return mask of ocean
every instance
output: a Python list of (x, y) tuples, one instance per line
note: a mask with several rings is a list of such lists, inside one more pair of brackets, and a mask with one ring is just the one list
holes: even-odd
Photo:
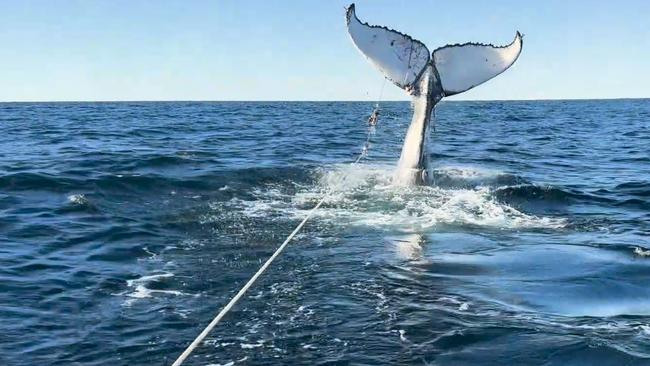
[(390, 183), (412, 111), (408, 102), (385, 102), (365, 160), (352, 167), (369, 133), (366, 123), (373, 102), (214, 102), (0, 103), (0, 365), (169, 365), (292, 231), (325, 192), (333, 192), (293, 242), (185, 364), (198, 365), (650, 365), (650, 100), (444, 102), (437, 107), (435, 131), (431, 129), (430, 152), (433, 185), (421, 187), (396, 187)]

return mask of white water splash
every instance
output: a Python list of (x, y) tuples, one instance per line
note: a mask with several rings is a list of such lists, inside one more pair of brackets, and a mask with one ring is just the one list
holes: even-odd
[(644, 249), (640, 247), (636, 247), (634, 250), (634, 254), (641, 257), (650, 257), (650, 250), (644, 250)]
[(124, 305), (129, 306), (139, 299), (151, 298), (155, 294), (162, 294), (178, 296), (185, 295), (185, 293), (175, 290), (169, 290), (151, 289), (146, 286), (155, 282), (159, 282), (164, 279), (173, 277), (175, 275), (171, 273), (162, 273), (160, 274), (148, 275), (127, 281), (127, 286), (133, 289), (133, 292), (122, 294), (130, 298), (129, 300), (125, 301)]
[(450, 179), (455, 180), (463, 181), (467, 183), (478, 184), (485, 184), (492, 183), (499, 177), (503, 176), (503, 173), (497, 170), (476, 166), (468, 166), (455, 165), (451, 166), (445, 166), (437, 168), (435, 172), (438, 174)]
[(67, 197), (68, 201), (69, 202), (76, 205), (84, 205), (88, 203), (88, 199), (86, 198), (84, 194), (72, 194)]
[(404, 342), (408, 341), (408, 340), (405, 335), (406, 333), (407, 332), (403, 329), (399, 329), (398, 332), (399, 332), (399, 336), (401, 341)]
[(264, 340), (261, 340), (257, 343), (240, 343), (240, 347), (243, 349), (252, 349), (256, 348), (263, 347), (265, 342)]
[(638, 330), (639, 328), (641, 335), (643, 335), (645, 337), (650, 337), (650, 325), (645, 324), (637, 327)]
[(229, 362), (221, 364), (222, 363), (214, 363), (208, 364), (205, 366), (232, 366), (236, 363), (233, 361), (229, 361)]
[[(475, 188), (464, 189), (458, 188), (444, 188), (433, 186), (396, 186), (392, 184), (392, 167), (381, 166), (343, 165), (323, 173), (317, 186), (298, 193), (294, 196), (285, 195), (277, 189), (259, 190), (254, 193), (258, 199), (249, 201), (234, 198), (227, 203), (230, 209), (235, 208), (250, 217), (265, 217), (271, 214), (289, 216), (295, 219), (302, 218), (327, 191), (331, 192), (324, 204), (314, 215), (318, 220), (341, 224), (372, 227), (390, 230), (395, 228), (417, 230), (426, 230), (442, 224), (449, 225), (469, 225), (502, 229), (540, 228), (559, 229), (566, 226), (566, 220), (561, 218), (541, 217), (524, 213), (504, 203), (497, 201), (493, 196), (494, 187), (480, 185)], [(475, 181), (480, 176), (492, 176), (498, 173), (476, 171), (469, 168), (456, 168), (451, 171), (457, 176), (471, 176)], [(216, 210), (223, 207), (212, 207)]]

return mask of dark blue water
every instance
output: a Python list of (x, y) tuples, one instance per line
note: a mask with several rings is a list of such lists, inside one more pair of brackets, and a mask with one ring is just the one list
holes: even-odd
[(386, 103), (367, 158), (361, 166), (349, 167), (366, 138), (365, 119), (371, 108), (369, 103), (105, 103), (0, 104), (0, 365), (169, 365), (269, 255), (327, 190), (335, 191), (294, 242), (186, 364), (193, 365), (255, 364), (620, 365), (650, 365), (650, 100), (609, 101), (447, 102), (439, 105), (431, 152), (435, 184), (429, 187), (397, 188), (390, 181), (411, 112), (409, 103)]

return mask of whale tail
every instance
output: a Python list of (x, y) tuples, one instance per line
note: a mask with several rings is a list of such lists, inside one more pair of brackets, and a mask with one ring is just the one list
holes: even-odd
[(349, 35), (360, 52), (394, 84), (412, 93), (425, 70), (430, 63), (435, 70), (439, 79), (442, 96), (449, 96), (463, 92), (483, 83), (502, 73), (516, 61), (521, 52), (523, 44), (522, 36), (518, 31), (514, 40), (508, 45), (499, 47), (492, 45), (473, 43), (450, 45), (438, 48), (431, 53), (423, 43), (405, 34), (385, 27), (370, 25), (359, 20), (355, 12), (355, 5), (351, 4), (347, 9), (346, 18)]

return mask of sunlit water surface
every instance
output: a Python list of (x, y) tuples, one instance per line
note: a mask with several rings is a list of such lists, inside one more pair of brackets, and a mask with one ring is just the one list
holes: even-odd
[(350, 166), (365, 142), (370, 103), (112, 103), (0, 104), (0, 362), (9, 365), (169, 365), (328, 190), (333, 193), (286, 251), (186, 363), (190, 365), (290, 364), (589, 365), (650, 364), (650, 100), (606, 101), (444, 102), (438, 107), (436, 131), (431, 135), (432, 186), (407, 188), (392, 186), (391, 180), (411, 111), (408, 103), (384, 103), (381, 121), (372, 136), (368, 158), (357, 166)]

